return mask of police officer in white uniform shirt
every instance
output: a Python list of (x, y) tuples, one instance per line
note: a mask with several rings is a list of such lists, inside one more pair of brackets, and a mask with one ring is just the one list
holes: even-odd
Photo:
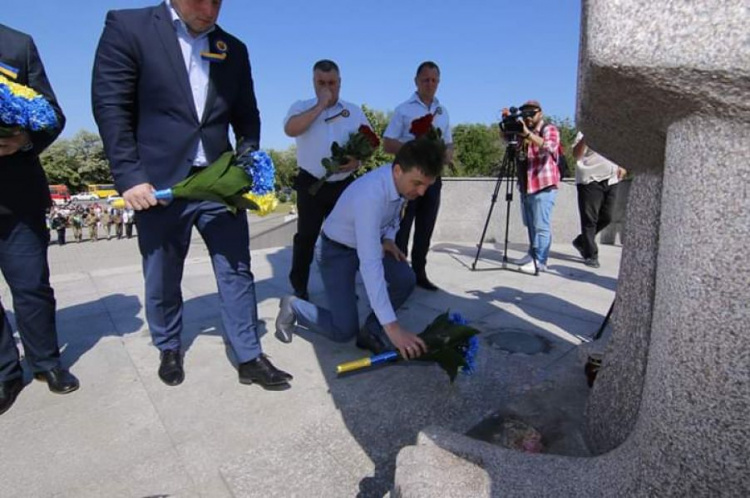
[[(413, 121), (431, 113), (433, 117), (433, 126), (440, 130), (446, 146), (446, 164), (452, 161), (453, 145), (448, 112), (435, 96), (440, 80), (440, 69), (434, 62), (426, 61), (419, 65), (415, 79), (417, 90), (409, 99), (397, 107), (384, 134), (384, 149), (387, 153), (396, 154), (403, 144), (417, 137), (410, 132)], [(425, 289), (435, 291), (439, 289), (428, 278), (426, 272), (426, 258), (440, 205), (441, 179), (439, 179), (429, 188), (424, 196), (409, 202), (397, 236), (396, 243), (403, 253), (408, 254), (408, 244), (412, 222), (415, 226), (414, 239), (410, 261), (417, 278), (417, 285)]]
[(309, 194), (309, 188), (319, 179), (325, 177), (326, 171), (322, 164), (323, 159), (331, 156), (331, 146), (334, 141), (342, 146), (348, 141), (350, 133), (356, 133), (361, 125), (371, 126), (360, 107), (339, 98), (341, 82), (339, 69), (336, 63), (330, 60), (320, 60), (313, 65), (313, 81), (316, 98), (295, 102), (291, 107), (284, 122), (284, 132), (296, 140), (298, 171), (294, 186), (297, 193), (297, 231), (293, 240), (293, 260), (289, 277), (295, 296), (308, 300), (308, 282), (315, 244), (324, 220), (333, 209), (340, 195), (353, 180), (352, 173), (360, 167), (360, 161), (352, 160), (340, 168), (341, 172), (331, 175), (315, 195)]

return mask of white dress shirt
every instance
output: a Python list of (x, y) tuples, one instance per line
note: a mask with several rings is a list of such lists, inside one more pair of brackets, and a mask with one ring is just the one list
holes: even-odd
[(400, 196), (396, 188), (392, 170), (392, 164), (386, 164), (356, 179), (342, 194), (331, 213), (324, 222), (322, 231), (329, 239), (349, 247), (356, 249), (359, 261), (359, 268), (371, 306), (381, 325), (396, 322), (396, 315), (389, 298), (383, 263), (384, 254), (381, 241), (387, 239), (394, 240), (400, 225), (400, 211), (407, 200)]
[(619, 166), (587, 147), (581, 159), (576, 162), (576, 183), (584, 185), (594, 182), (600, 182), (606, 180), (608, 185), (613, 185), (619, 182), (618, 174)]
[[(201, 52), (209, 52), (208, 34), (216, 28), (212, 28), (206, 32), (194, 37), (189, 33), (185, 24), (179, 17), (170, 0), (168, 4), (174, 26), (189, 78), (189, 82), (196, 111), (199, 122), (202, 118), (208, 93), (210, 65), (209, 61), (202, 59)], [(196, 166), (207, 166), (208, 162), (202, 142), (199, 138), (192, 164)]]
[[(343, 146), (348, 140), (350, 134), (355, 133), (361, 125), (371, 126), (360, 107), (340, 99), (335, 105), (324, 110), (311, 124), (305, 132), (296, 137), (297, 159), (298, 166), (317, 178), (324, 178), (326, 170), (320, 162), (327, 157), (331, 157), (331, 146), (334, 141)], [(284, 127), (291, 118), (308, 110), (316, 105), (317, 98), (295, 102), (289, 110), (284, 122)], [(343, 180), (353, 172), (344, 172), (332, 175), (328, 180), (330, 182)]]
[(441, 130), (442, 137), (446, 145), (452, 145), (452, 139), (448, 111), (439, 101), (436, 97), (429, 107), (421, 101), (416, 91), (408, 100), (397, 106), (391, 119), (384, 133), (383, 137), (398, 140), (401, 144), (417, 138), (409, 132), (413, 121), (424, 116), (428, 113), (433, 114), (433, 126)]

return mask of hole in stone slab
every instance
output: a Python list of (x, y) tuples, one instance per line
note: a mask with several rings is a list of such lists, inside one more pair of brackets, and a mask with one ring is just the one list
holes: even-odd
[(491, 347), (514, 354), (519, 353), (529, 355), (544, 354), (549, 353), (552, 347), (551, 342), (545, 338), (541, 337), (534, 333), (523, 329), (505, 328), (496, 332), (486, 335), (485, 339)]

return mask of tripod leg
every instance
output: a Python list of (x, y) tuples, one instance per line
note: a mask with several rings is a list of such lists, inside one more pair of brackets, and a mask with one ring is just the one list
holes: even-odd
[[(505, 156), (504, 156), (493, 194), (491, 199), (491, 203), (485, 222), (481, 237), (477, 247), (477, 251), (472, 266), (472, 270), (476, 270), (477, 263), (482, 247), (490, 221), (495, 204), (497, 201), (498, 194), (504, 177), (507, 171), (508, 162), (509, 160), (507, 150)], [(507, 223), (506, 225), (506, 247), (507, 245)]]

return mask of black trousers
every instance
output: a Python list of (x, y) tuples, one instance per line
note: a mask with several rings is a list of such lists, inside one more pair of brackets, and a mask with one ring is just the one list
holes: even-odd
[(580, 243), (583, 249), (583, 257), (588, 258), (598, 258), (598, 248), (595, 240), (596, 234), (609, 225), (612, 220), (612, 216), (616, 199), (618, 184), (610, 185), (605, 180), (600, 182), (592, 182), (585, 185), (579, 184), (577, 187), (579, 212), (581, 225), (581, 234), (576, 238)]
[[(24, 348), (27, 362), (34, 373), (49, 370), (59, 366), (60, 356), (56, 326), (55, 313), (56, 303), (53, 290), (49, 282), (49, 271), (47, 253), (50, 236), (45, 224), (44, 212), (34, 215), (14, 216), (0, 216), (0, 268), (11, 292), (16, 321)], [(1, 303), (0, 305), (0, 381), (8, 381), (22, 376), (19, 354), (13, 336), (13, 331)]]
[(348, 185), (354, 180), (350, 177), (342, 181), (325, 183), (313, 197), (308, 191), (309, 187), (317, 181), (316, 177), (301, 169), (295, 180), (294, 187), (297, 192), (297, 209), (298, 213), (297, 230), (293, 240), (293, 252), (292, 265), (289, 277), (292, 287), (297, 295), (306, 294), (309, 280), (310, 268), (314, 255), (315, 244), (325, 219), (331, 212), (340, 196)]
[(397, 245), (404, 254), (408, 254), (408, 245), (412, 223), (414, 224), (414, 237), (410, 260), (413, 269), (418, 276), (425, 276), (426, 259), (439, 210), (442, 185), (441, 178), (438, 178), (434, 184), (428, 188), (424, 196), (418, 198), (408, 203), (395, 241)]

